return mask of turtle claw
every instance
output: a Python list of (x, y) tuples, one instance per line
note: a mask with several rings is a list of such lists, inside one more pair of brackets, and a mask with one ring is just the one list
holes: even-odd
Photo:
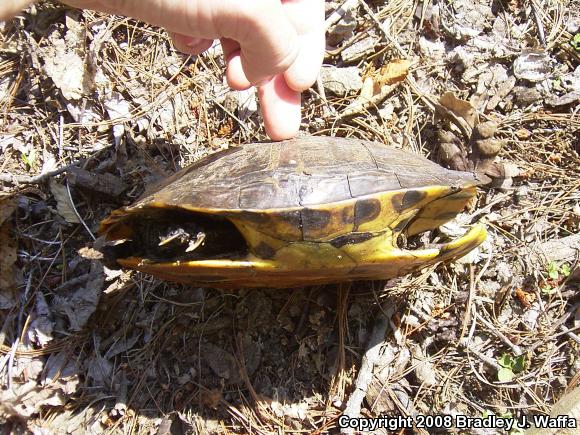
[(419, 260), (426, 263), (432, 264), (438, 262), (447, 261), (457, 259), (462, 257), (485, 241), (487, 234), (485, 226), (481, 224), (477, 224), (470, 228), (468, 232), (462, 236), (450, 242), (439, 245), (437, 247), (414, 250), (406, 250), (404, 251)]

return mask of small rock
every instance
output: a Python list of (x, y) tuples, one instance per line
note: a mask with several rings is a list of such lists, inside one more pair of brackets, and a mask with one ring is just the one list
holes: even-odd
[(415, 373), (418, 379), (423, 385), (428, 386), (432, 386), (437, 384), (438, 382), (437, 376), (434, 367), (433, 363), (429, 360), (429, 356), (424, 353), (421, 347), (417, 345), (412, 346), (413, 365), (415, 368)]
[(536, 301), (530, 309), (525, 312), (522, 318), (522, 321), (527, 328), (531, 331), (535, 330), (537, 323), (539, 317), (542, 311), (538, 303)]
[(536, 88), (532, 88), (523, 86), (517, 86), (513, 88), (512, 92), (515, 98), (515, 103), (521, 106), (526, 106), (534, 103), (542, 98), (541, 94)]
[(478, 290), (484, 295), (490, 297), (492, 297), (500, 290), (501, 286), (497, 281), (493, 280), (484, 280), (480, 281)]
[(517, 78), (536, 83), (536, 82), (540, 82), (548, 78), (552, 71), (552, 60), (549, 55), (549, 54), (542, 50), (536, 50), (526, 49), (515, 59), (513, 66), (514, 73)]
[(506, 284), (510, 282), (513, 276), (512, 270), (511, 266), (504, 262), (501, 262), (497, 264), (496, 269), (497, 278), (499, 282)]
[(525, 186), (521, 186), (517, 187), (514, 193), (514, 202), (519, 205), (523, 199), (524, 200), (529, 194), (529, 190), (528, 187), (524, 185)]
[(355, 62), (364, 58), (368, 54), (373, 52), (374, 48), (377, 43), (377, 39), (370, 36), (359, 41), (344, 49), (341, 53), (341, 59), (345, 62), (349, 63), (351, 62)]
[(393, 118), (394, 108), (393, 104), (389, 102), (385, 104), (382, 108), (380, 108), (378, 112), (380, 117), (385, 121), (389, 121)]
[(580, 30), (580, 17), (577, 16), (575, 17), (570, 16), (568, 20), (566, 26), (566, 31), (572, 34), (578, 33)]
[(473, 40), (482, 34), (485, 29), (491, 27), (491, 21), (494, 17), (490, 2), (483, 0), (455, 0), (450, 7), (441, 8), (441, 22), (446, 24), (445, 26), (451, 35), (458, 40), (465, 41)]
[(321, 71), (321, 79), (325, 88), (336, 95), (342, 96), (354, 91), (359, 91), (362, 87), (362, 80), (359, 69), (356, 67), (347, 67), (343, 68), (331, 67), (323, 67)]
[(473, 249), (469, 252), (460, 258), (455, 261), (460, 264), (474, 264), (478, 263), (481, 259), (481, 255), (480, 248), (478, 247), (474, 249)]
[(353, 14), (353, 9), (348, 9), (337, 24), (330, 29), (329, 30), (327, 36), (327, 44), (332, 46), (336, 46), (343, 41), (348, 39), (352, 37), (357, 24), (356, 20)]
[(580, 101), (580, 91), (573, 91), (560, 96), (553, 96), (546, 99), (546, 104), (553, 106), (563, 106), (573, 104)]
[(422, 54), (427, 57), (442, 57), (445, 53), (445, 45), (443, 41), (432, 41), (422, 36), (419, 39), (419, 49)]
[(460, 224), (464, 223), (467, 219), (467, 215), (463, 214), (459, 214), (454, 220), (441, 225), (439, 229), (441, 233), (445, 235), (451, 239), (454, 239), (462, 236), (466, 233), (468, 229)]

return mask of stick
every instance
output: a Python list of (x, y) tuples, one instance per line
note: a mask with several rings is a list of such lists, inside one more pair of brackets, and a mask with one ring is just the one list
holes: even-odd
[(83, 160), (79, 160), (70, 164), (54, 170), (50, 171), (34, 176), (30, 176), (14, 175), (7, 173), (0, 173), (0, 182), (10, 183), (14, 185), (21, 184), (39, 184), (43, 182), (47, 179), (60, 174), (80, 165), (80, 164), (84, 162)]
[[(360, 369), (355, 382), (355, 388), (348, 400), (343, 415), (347, 416), (351, 419), (360, 417), (361, 404), (366, 395), (367, 390), (369, 385), (372, 380), (374, 366), (379, 358), (379, 353), (383, 343), (385, 334), (390, 321), (390, 310), (386, 312), (389, 315), (383, 315), (383, 310), (381, 310), (373, 328), (366, 352), (363, 357)], [(346, 434), (350, 434), (354, 433), (353, 428), (342, 428), (341, 433)]]

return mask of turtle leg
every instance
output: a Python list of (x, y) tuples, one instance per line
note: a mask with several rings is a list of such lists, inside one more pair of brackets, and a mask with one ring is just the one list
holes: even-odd
[(485, 226), (481, 224), (476, 224), (466, 234), (450, 242), (438, 246), (434, 248), (429, 248), (413, 250), (401, 250), (399, 253), (409, 255), (424, 264), (431, 264), (438, 262), (456, 259), (462, 257), (485, 241), (487, 234)]

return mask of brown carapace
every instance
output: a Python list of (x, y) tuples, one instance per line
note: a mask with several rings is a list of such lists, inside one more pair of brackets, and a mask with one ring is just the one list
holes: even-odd
[(369, 141), (324, 137), (304, 137), (282, 142), (248, 144), (214, 154), (191, 165), (168, 179), (153, 192), (130, 206), (115, 211), (101, 223), (100, 231), (111, 245), (105, 253), (121, 266), (139, 270), (167, 280), (211, 287), (291, 287), (354, 280), (388, 279), (406, 274), (434, 263), (461, 257), (484, 241), (487, 233), (482, 225), (475, 225), (461, 238), (444, 244), (417, 250), (407, 250), (400, 247), (402, 239), (438, 227), (456, 216), (476, 193), (477, 179), (472, 173), (450, 171), (416, 154)]

